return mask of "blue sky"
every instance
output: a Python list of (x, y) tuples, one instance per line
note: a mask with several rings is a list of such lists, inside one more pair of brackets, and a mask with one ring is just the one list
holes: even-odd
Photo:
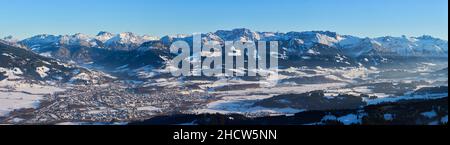
[(0, 0), (0, 37), (11, 35), (20, 38), (29, 37), (38, 34), (71, 34), (79, 32), (94, 35), (99, 31), (120, 32), (132, 32), (160, 36), (169, 34), (203, 32), (215, 31), (219, 29), (246, 28), (258, 31), (277, 31), (282, 32), (293, 31), (326, 30), (363, 37), (394, 36), (408, 35), (409, 36), (430, 35), (448, 40), (448, 0), (443, 0)]

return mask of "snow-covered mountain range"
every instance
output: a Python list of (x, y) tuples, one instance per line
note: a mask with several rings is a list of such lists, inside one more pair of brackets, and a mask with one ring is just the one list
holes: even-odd
[(96, 36), (92, 36), (85, 34), (79, 33), (72, 35), (58, 35), (60, 36), (44, 34), (31, 37), (20, 41), (15, 41), (29, 47), (30, 49), (38, 51), (44, 47), (52, 46), (54, 47), (75, 46), (79, 46), (101, 48), (115, 50), (130, 50), (137, 47), (143, 43), (147, 41), (156, 40), (159, 38), (146, 35), (140, 36), (130, 32), (127, 32), (118, 34), (114, 34), (107, 32), (101, 31)]
[[(443, 58), (448, 58), (448, 41), (430, 36), (410, 37), (405, 36), (397, 37), (390, 36), (375, 38), (364, 38), (348, 35), (342, 35), (334, 32), (326, 31), (289, 32), (285, 33), (275, 32), (258, 32), (243, 28), (230, 30), (220, 30), (202, 34), (202, 43), (210, 41), (223, 45), (225, 41), (240, 41), (245, 42), (268, 41), (278, 41), (280, 48), (280, 56), (285, 60), (307, 62), (314, 65), (321, 63), (328, 62), (330, 66), (354, 65), (376, 65), (391, 61), (395, 58), (400, 57)], [(63, 60), (85, 63), (100, 62), (112, 63), (108, 60), (119, 58), (124, 61), (116, 65), (125, 65), (131, 63), (136, 63), (144, 65), (155, 63), (153, 62), (140, 62), (134, 58), (146, 56), (158, 57), (148, 60), (160, 61), (164, 61), (160, 58), (170, 58), (168, 49), (172, 43), (179, 40), (183, 40), (192, 43), (193, 35), (186, 34), (168, 35), (161, 38), (147, 35), (140, 36), (130, 32), (115, 34), (103, 31), (94, 36), (79, 33), (72, 35), (39, 35), (22, 40), (13, 39), (13, 37), (9, 37), (1, 40), (17, 46), (24, 46), (39, 54)]]
[[(428, 106), (418, 105), (406, 108), (401, 104), (396, 105), (388, 104), (389, 108), (399, 105), (400, 109), (392, 109), (397, 114), (392, 114), (391, 110), (375, 109), (382, 112), (372, 113), (373, 120), (380, 120), (377, 116), (382, 116), (384, 120), (391, 121), (397, 118), (421, 124), (435, 123), (436, 118), (448, 123), (448, 110), (444, 109), (447, 105), (448, 87), (448, 42), (431, 36), (409, 37), (404, 36), (398, 37), (363, 38), (326, 31), (291, 32), (286, 33), (272, 32), (257, 32), (246, 29), (222, 30), (202, 34), (202, 44), (211, 41), (223, 45), (225, 41), (240, 41), (249, 43), (259, 41), (279, 41), (279, 75), (275, 77), (174, 77), (166, 65), (175, 55), (169, 52), (169, 47), (174, 41), (183, 40), (192, 43), (193, 35), (182, 34), (165, 36), (160, 38), (145, 35), (141, 36), (129, 32), (117, 34), (101, 32), (94, 36), (79, 33), (72, 35), (38, 35), (21, 41), (10, 36), (0, 40), (0, 118), (0, 123), (24, 124), (47, 123), (59, 123), (63, 121), (86, 121), (93, 122), (132, 121), (178, 112), (193, 114), (218, 113), (231, 113), (246, 114), (252, 117), (282, 115), (296, 116), (309, 111), (337, 109), (338, 113), (318, 112), (319, 116), (317, 121), (302, 123), (306, 124), (327, 122), (330, 118), (338, 121), (347, 120), (344, 124), (364, 124), (361, 118), (372, 112), (373, 106), (364, 106), (412, 100), (434, 101)], [(277, 86), (264, 86), (266, 79), (278, 80)], [(437, 114), (422, 122), (424, 114)], [(246, 72), (245, 68), (232, 70)]]
[[(246, 42), (253, 41), (284, 41), (289, 42), (288, 49), (298, 49), (293, 51), (300, 49), (309, 49), (318, 45), (322, 45), (339, 49), (345, 52), (350, 56), (357, 56), (371, 51), (388, 52), (403, 56), (447, 56), (448, 52), (448, 41), (435, 38), (431, 36), (409, 37), (406, 36), (396, 37), (389, 36), (376, 38), (360, 38), (355, 36), (345, 35), (341, 35), (334, 32), (323, 31), (290, 32), (286, 33), (264, 32), (257, 32), (242, 28), (241, 29), (225, 30), (221, 30), (214, 32), (203, 34), (202, 36), (204, 40), (221, 42), (226, 41), (242, 41)], [(72, 35), (39, 35), (19, 41), (8, 37), (3, 40), (11, 42), (16, 42), (24, 45), (34, 50), (50, 45), (57, 46), (81, 46), (110, 49), (111, 50), (124, 50), (129, 51), (137, 49), (144, 43), (150, 41), (161, 41), (165, 44), (169, 44), (174, 41), (179, 40), (192, 40), (192, 35), (187, 35), (183, 34), (177, 35), (170, 35), (160, 38), (148, 35), (140, 36), (130, 32), (115, 34), (101, 31), (95, 36), (91, 36), (79, 33)]]

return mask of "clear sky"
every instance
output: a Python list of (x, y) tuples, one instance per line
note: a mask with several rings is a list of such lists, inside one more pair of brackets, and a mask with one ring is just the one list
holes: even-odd
[(282, 32), (295, 31), (326, 30), (363, 37), (394, 36), (408, 35), (409, 36), (430, 35), (448, 40), (448, 0), (0, 0), (0, 37), (11, 35), (20, 38), (29, 37), (38, 34), (73, 34), (79, 32), (94, 35), (99, 31), (120, 32), (132, 32), (160, 36), (169, 34), (203, 32), (211, 32), (220, 29), (247, 28), (258, 31), (275, 31)]

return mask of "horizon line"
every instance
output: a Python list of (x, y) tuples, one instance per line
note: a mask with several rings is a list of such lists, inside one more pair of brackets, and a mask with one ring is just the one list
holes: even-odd
[(80, 31), (79, 32), (75, 32), (68, 34), (43, 33), (37, 34), (33, 34), (23, 37), (25, 38), (20, 38), (16, 36), (12, 35), (7, 35), (1, 36), (0, 34), (0, 39), (4, 39), (4, 38), (12, 36), (12, 38), (19, 40), (23, 40), (37, 36), (42, 35), (64, 36), (67, 36), (79, 34), (84, 34), (90, 36), (96, 36), (101, 32), (107, 32), (112, 34), (115, 35), (123, 33), (131, 33), (135, 34), (139, 36), (144, 36), (144, 35), (157, 37), (160, 38), (167, 36), (182, 35), (190, 35), (198, 33), (204, 34), (211, 33), (215, 33), (218, 31), (230, 31), (240, 29), (245, 29), (249, 30), (253, 32), (262, 33), (280, 33), (285, 34), (293, 32), (297, 32), (301, 33), (308, 32), (328, 32), (335, 33), (342, 36), (354, 36), (360, 38), (371, 38), (392, 37), (400, 37), (415, 38), (425, 36), (431, 36), (431, 37), (439, 39), (448, 41), (448, 36), (445, 38), (440, 37), (429, 34), (409, 35), (403, 34), (397, 35), (393, 35), (371, 36), (363, 36), (356, 34), (345, 34), (330, 30), (302, 30), (298, 31), (294, 30), (290, 31), (262, 31), (254, 30), (247, 28), (234, 28), (232, 29), (216, 29), (215, 31), (203, 32), (181, 33), (170, 34), (168, 33), (161, 35), (153, 35), (150, 33), (145, 33), (129, 31), (118, 32), (103, 30), (101, 30), (96, 33), (84, 33)]

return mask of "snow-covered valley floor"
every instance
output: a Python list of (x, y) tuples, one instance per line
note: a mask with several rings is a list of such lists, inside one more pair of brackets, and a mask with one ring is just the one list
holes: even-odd
[(38, 108), (41, 100), (45, 98), (43, 96), (52, 94), (56, 92), (61, 92), (65, 90), (63, 89), (52, 86), (46, 85), (34, 84), (26, 83), (22, 81), (9, 81), (5, 79), (5, 80), (0, 81), (0, 116), (6, 116), (10, 112), (18, 109), (31, 108)]

